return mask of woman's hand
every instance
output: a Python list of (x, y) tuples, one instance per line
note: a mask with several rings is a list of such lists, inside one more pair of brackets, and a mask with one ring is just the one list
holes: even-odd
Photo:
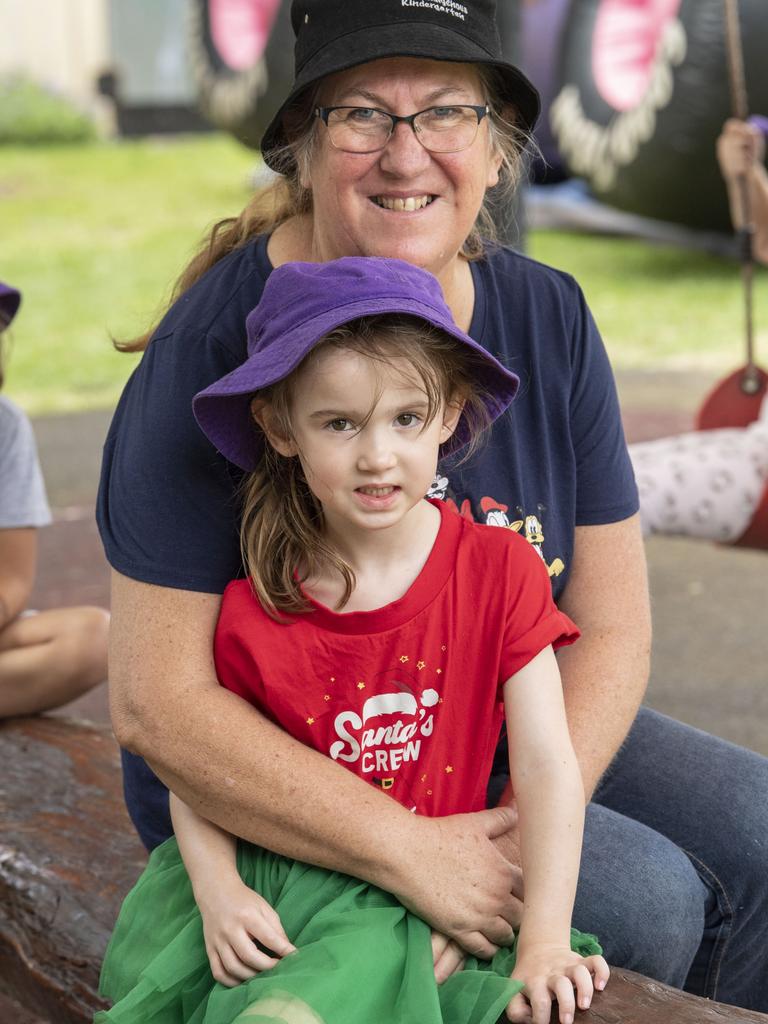
[(410, 910), (425, 920), (436, 930), (450, 937), (472, 956), (490, 959), (501, 945), (509, 945), (514, 935), (512, 922), (519, 916), (519, 903), (511, 894), (516, 871), (495, 847), (494, 841), (515, 824), (515, 815), (505, 806), (482, 811), (441, 817), (411, 816), (413, 826), (417, 831), (408, 846), (399, 850), (397, 861), (393, 862), (389, 879), (384, 885)]
[(438, 985), (442, 984), (445, 980), (462, 969), (465, 963), (466, 955), (462, 949), (454, 940), (439, 932), (433, 931), (431, 937), (432, 950), (435, 979)]
[(594, 990), (600, 991), (605, 988), (610, 976), (608, 965), (601, 955), (582, 957), (567, 946), (540, 944), (520, 951), (512, 977), (525, 985), (524, 990), (513, 998), (506, 1009), (507, 1018), (515, 1024), (550, 1024), (553, 998), (559, 1003), (559, 1024), (572, 1024), (576, 1006), (583, 1010), (589, 1008)]
[(516, 802), (513, 797), (510, 783), (498, 806), (504, 806), (506, 813), (513, 817), (514, 825), (506, 832), (496, 837), (493, 841), (494, 846), (510, 865), (512, 876), (511, 894), (514, 908), (510, 916), (511, 922), (516, 929), (521, 925), (524, 908), (524, 884), (521, 863), (520, 835), (518, 824), (519, 818)]
[[(228, 987), (233, 987), (276, 965), (283, 956), (296, 950), (285, 933), (278, 915), (262, 897), (248, 887), (238, 877), (229, 879), (213, 879), (211, 885), (202, 893), (196, 894), (202, 917), (205, 945), (212, 973), (216, 981)], [(274, 956), (262, 950), (260, 946), (266, 947)]]

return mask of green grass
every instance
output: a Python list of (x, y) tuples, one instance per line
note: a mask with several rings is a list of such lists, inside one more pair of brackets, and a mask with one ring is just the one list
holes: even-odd
[[(109, 337), (129, 338), (151, 324), (178, 273), (210, 223), (240, 210), (248, 198), (248, 179), (255, 166), (255, 155), (223, 134), (158, 141), (122, 142), (73, 147), (1, 148), (0, 157), (1, 278), (22, 288), (25, 302), (13, 328), (6, 391), (33, 414), (111, 407), (137, 359), (114, 352)], [(581, 282), (617, 367), (728, 369), (742, 359), (742, 302), (737, 267), (719, 258), (630, 240), (538, 231), (529, 239), (532, 256), (572, 272)], [(768, 359), (768, 273), (760, 271), (755, 285), (758, 352)]]
[[(744, 295), (738, 264), (709, 254), (622, 238), (599, 237), (544, 231), (532, 234), (528, 252), (538, 260), (571, 272), (582, 286), (616, 369), (698, 370), (720, 372), (742, 365), (745, 356)], [(755, 272), (753, 292), (756, 355), (759, 362), (768, 362), (768, 272), (763, 267)]]
[(138, 358), (115, 352), (109, 337), (130, 338), (151, 325), (175, 279), (208, 225), (243, 208), (248, 196), (248, 178), (255, 165), (255, 155), (224, 135), (161, 141), (126, 142), (75, 147), (3, 148), (0, 152), (0, 214), (3, 238), (0, 277), (23, 290), (23, 306), (13, 326), (6, 372), (6, 392), (33, 414), (113, 406)]

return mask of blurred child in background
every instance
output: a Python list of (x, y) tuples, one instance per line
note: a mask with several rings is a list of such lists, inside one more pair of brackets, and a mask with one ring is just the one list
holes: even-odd
[[(77, 607), (33, 612), (25, 610), (34, 583), (37, 555), (37, 529), (52, 521), (31, 425), (25, 414), (6, 397), (0, 393), (0, 718), (41, 712), (69, 702), (106, 678), (109, 613), (98, 607)], [(16, 315), (21, 296), (17, 290), (0, 282), (0, 336)], [(0, 337), (0, 389), (3, 382), (2, 341)]]
[[(736, 542), (748, 529), (764, 497), (768, 483), (768, 398), (764, 398), (757, 419), (746, 427), (695, 431), (671, 437), (629, 445), (629, 449), (640, 494), (640, 512), (644, 534), (658, 533), (677, 534), (727, 543)], [(756, 261), (768, 263), (768, 173), (764, 164), (766, 118), (753, 118), (748, 122), (732, 119), (726, 122), (716, 144), (716, 155), (727, 189), (734, 228), (738, 230), (744, 226), (742, 182), (746, 183), (752, 226), (752, 253)]]

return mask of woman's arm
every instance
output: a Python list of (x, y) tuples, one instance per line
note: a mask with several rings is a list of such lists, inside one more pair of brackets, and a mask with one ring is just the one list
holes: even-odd
[(162, 780), (197, 813), (228, 831), (282, 854), (361, 877), (394, 893), (404, 904), (471, 951), (485, 956), (511, 937), (513, 901), (510, 895), (512, 868), (490, 841), (511, 825), (512, 815), (505, 809), (433, 819), (415, 815), (324, 756), (298, 743), (217, 682), (211, 651), (221, 596), (151, 586), (113, 573), (110, 684), (113, 724), (120, 743), (145, 757)]
[[(523, 981), (534, 1024), (549, 1024), (552, 998), (558, 999), (560, 1024), (571, 1024), (575, 1008), (574, 986), (580, 1009), (590, 1006), (593, 989), (592, 974), (599, 989), (605, 986), (608, 976), (607, 966), (601, 957), (584, 958), (570, 949), (570, 926), (579, 868), (584, 816), (584, 794), (579, 768), (568, 733), (559, 671), (552, 647), (547, 647), (505, 684), (504, 693), (512, 785), (518, 807), (522, 867), (525, 880), (525, 906), (517, 943), (517, 957), (513, 977)], [(515, 997), (508, 1010), (511, 1020), (525, 1020), (528, 1011), (523, 997)]]
[(634, 719), (646, 689), (650, 667), (651, 624), (645, 556), (638, 514), (623, 521), (605, 525), (576, 527), (572, 572), (558, 607), (579, 625), (581, 637), (577, 643), (560, 651), (558, 657), (570, 735), (580, 767), (587, 800), (623, 741)]
[(0, 529), (0, 630), (13, 621), (26, 605), (34, 583), (37, 553), (37, 531), (33, 528)]

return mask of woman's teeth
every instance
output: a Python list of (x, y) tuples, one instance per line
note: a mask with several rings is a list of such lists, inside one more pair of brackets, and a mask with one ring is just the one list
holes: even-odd
[(377, 205), (386, 209), (400, 212), (407, 211), (414, 211), (423, 208), (431, 203), (435, 197), (431, 195), (423, 195), (419, 196), (411, 196), (404, 198), (392, 198), (385, 196), (376, 196), (372, 199)]

